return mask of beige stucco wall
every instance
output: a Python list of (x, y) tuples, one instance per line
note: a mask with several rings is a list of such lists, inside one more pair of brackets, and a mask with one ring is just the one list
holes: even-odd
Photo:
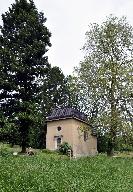
[[(51, 150), (55, 150), (55, 140), (54, 136), (58, 136), (63, 135), (62, 140), (62, 142), (66, 141), (67, 142), (73, 147), (73, 126), (74, 128), (73, 122), (74, 124), (73, 119), (67, 119), (63, 120), (59, 120), (55, 121), (47, 122), (47, 127), (46, 144), (46, 148)], [(59, 125), (62, 128), (61, 131), (58, 131), (57, 128)]]
[(91, 130), (88, 131), (88, 138), (85, 142), (84, 139), (84, 134), (83, 130), (86, 126), (89, 129), (88, 125), (84, 123), (83, 123), (80, 121), (73, 119), (74, 123), (72, 124), (74, 124), (73, 135), (76, 135), (73, 138), (73, 152), (74, 156), (78, 157), (82, 156), (86, 156), (95, 155), (97, 154), (97, 139), (96, 137), (91, 135)]
[[(62, 142), (67, 142), (72, 146), (73, 152), (74, 157), (87, 156), (91, 155), (95, 155), (97, 152), (97, 138), (91, 135), (91, 131), (89, 131), (88, 138), (88, 140), (84, 141), (84, 136), (82, 130), (81, 132), (81, 127), (86, 126), (86, 124), (81, 122), (81, 121), (74, 119), (65, 119), (63, 120), (56, 120), (49, 122), (47, 122), (47, 127), (46, 144), (46, 148), (51, 150), (55, 150), (55, 140), (54, 136), (63, 136), (62, 138)], [(61, 131), (58, 131), (57, 128), (59, 126), (62, 128)]]

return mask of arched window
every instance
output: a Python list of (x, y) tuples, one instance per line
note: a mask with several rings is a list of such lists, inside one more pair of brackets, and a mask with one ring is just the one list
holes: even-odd
[(59, 149), (59, 148), (62, 143), (62, 141), (63, 135), (57, 135), (59, 136), (54, 136), (55, 144), (55, 149)]
[(58, 150), (61, 144), (61, 138), (59, 136), (57, 139), (57, 148)]

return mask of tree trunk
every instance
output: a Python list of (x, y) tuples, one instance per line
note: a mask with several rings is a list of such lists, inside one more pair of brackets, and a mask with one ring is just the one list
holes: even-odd
[(21, 138), (22, 139), (21, 142), (21, 146), (22, 148), (21, 153), (26, 153), (26, 148), (27, 144), (26, 139), (27, 141), (27, 134), (25, 130), (24, 129), (26, 128), (23, 128), (23, 130)]
[(116, 102), (115, 95), (116, 89), (115, 91), (116, 85), (116, 70), (115, 65), (113, 61), (113, 58), (112, 61), (112, 65), (111, 74), (112, 72), (111, 88), (110, 93), (112, 94), (110, 94), (111, 110), (111, 117), (110, 132), (110, 137), (108, 141), (108, 146), (107, 155), (109, 156), (113, 156), (114, 154), (114, 150), (116, 137), (117, 121), (117, 115)]
[(26, 153), (26, 145), (22, 144), (22, 148), (21, 153)]
[(110, 138), (108, 141), (108, 145), (107, 156), (113, 156), (114, 154), (114, 144), (112, 140)]
[(26, 153), (26, 149), (28, 140), (29, 126), (29, 122), (28, 124), (24, 119), (21, 121), (21, 130), (20, 128), (21, 136), (20, 134), (21, 138), (21, 146), (22, 148), (21, 153)]

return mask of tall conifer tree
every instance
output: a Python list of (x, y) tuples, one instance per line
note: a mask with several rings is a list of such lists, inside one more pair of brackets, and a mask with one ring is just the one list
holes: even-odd
[(51, 34), (45, 25), (46, 19), (43, 13), (38, 11), (33, 1), (34, 0), (16, 0), (5, 14), (2, 14), (3, 26), (1, 26), (0, 43), (0, 77), (1, 75), (0, 84), (0, 104), (6, 118), (10, 117), (14, 121), (19, 133), (19, 137), (21, 138), (20, 144), (22, 147), (22, 152), (25, 152), (27, 143), (29, 130), (32, 125), (34, 121), (33, 115), (33, 110), (36, 104), (36, 96), (39, 91), (39, 86), (41, 83), (43, 78), (47, 71), (48, 65), (48, 61), (45, 55), (47, 51), (49, 46), (51, 46), (50, 39)]

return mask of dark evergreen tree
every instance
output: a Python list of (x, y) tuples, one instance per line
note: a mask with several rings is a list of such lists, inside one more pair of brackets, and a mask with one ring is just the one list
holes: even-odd
[(70, 75), (66, 77), (67, 81), (67, 85), (68, 95), (68, 99), (67, 103), (68, 101), (68, 106), (78, 110), (81, 111), (82, 111), (83, 107), (82, 108), (82, 103), (80, 95), (79, 96), (80, 90), (78, 85), (77, 87), (77, 78), (73, 77), (75, 76)]
[(44, 77), (44, 78), (41, 91), (40, 92), (38, 95), (38, 99), (40, 100), (40, 106), (38, 106), (38, 112), (36, 112), (39, 121), (35, 121), (38, 123), (33, 125), (35, 127), (30, 130), (30, 145), (35, 147), (36, 148), (45, 148), (46, 144), (46, 135), (47, 129), (46, 118), (51, 112), (53, 108), (62, 107), (64, 107), (68, 105), (68, 97), (69, 95), (67, 83), (67, 79), (59, 68), (60, 67), (51, 67), (51, 65), (49, 65), (47, 73)]
[(58, 107), (65, 107), (68, 103), (68, 93), (67, 84), (67, 80), (64, 75), (62, 71), (58, 67), (54, 66), (56, 67), (49, 67), (49, 70), (46, 77), (45, 76), (42, 88), (42, 109), (44, 116), (45, 117), (50, 114), (52, 109)]
[(34, 109), (37, 104), (36, 95), (40, 91), (40, 87), (42, 79), (47, 72), (48, 67), (48, 63), (47, 58), (45, 55), (48, 46), (51, 46), (50, 42), (50, 38), (51, 34), (45, 25), (46, 19), (42, 12), (39, 13), (33, 1), (34, 0), (16, 0), (14, 4), (9, 9), (6, 13), (2, 15), (3, 26), (1, 26), (0, 45), (0, 84), (0, 106), (6, 118), (10, 118), (14, 121), (19, 133), (19, 138), (21, 139), (20, 144), (22, 147), (22, 152), (26, 151), (27, 142), (30, 128), (34, 125)]

